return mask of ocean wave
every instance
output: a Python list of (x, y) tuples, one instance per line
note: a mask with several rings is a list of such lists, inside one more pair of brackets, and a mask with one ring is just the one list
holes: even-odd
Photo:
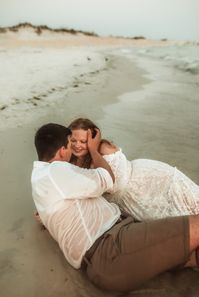
[(177, 66), (175, 67), (183, 71), (188, 72), (194, 75), (195, 75), (199, 74), (199, 60), (195, 60), (191, 61), (192, 60), (188, 61), (182, 61), (178, 62), (175, 66)]
[(199, 74), (199, 46), (195, 45), (196, 46), (185, 45), (183, 46), (162, 47), (160, 48), (150, 48), (139, 50), (138, 54), (143, 56), (150, 57), (151, 57), (155, 59), (158, 59), (170, 62), (174, 67), (182, 71), (191, 73), (191, 74), (195, 75)]

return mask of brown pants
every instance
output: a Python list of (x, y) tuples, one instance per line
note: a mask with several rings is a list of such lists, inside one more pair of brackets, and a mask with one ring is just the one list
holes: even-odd
[(140, 285), (145, 281), (163, 272), (174, 268), (187, 262), (190, 254), (189, 247), (189, 221), (187, 216), (163, 219), (149, 222), (141, 222), (135, 223), (131, 217), (126, 218), (122, 222), (115, 225), (100, 238), (94, 244), (84, 257), (82, 264), (90, 280), (99, 287), (110, 290), (121, 291), (128, 291), (133, 289)]

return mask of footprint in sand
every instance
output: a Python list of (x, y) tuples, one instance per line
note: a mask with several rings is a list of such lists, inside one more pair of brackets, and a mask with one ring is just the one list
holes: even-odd
[(4, 110), (9, 106), (6, 105), (4, 105), (0, 107), (1, 112), (2, 111)]

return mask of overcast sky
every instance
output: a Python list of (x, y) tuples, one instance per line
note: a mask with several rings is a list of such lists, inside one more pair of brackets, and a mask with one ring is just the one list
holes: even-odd
[(63, 27), (95, 32), (100, 35), (135, 36), (143, 36), (149, 38), (159, 39), (163, 38), (174, 39), (178, 39), (199, 40), (199, 0), (0, 0), (0, 26), (9, 26), (24, 22), (29, 22), (35, 25), (46, 25), (57, 28)]

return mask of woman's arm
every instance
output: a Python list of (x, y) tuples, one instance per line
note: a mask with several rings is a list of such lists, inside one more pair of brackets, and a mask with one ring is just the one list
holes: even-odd
[(115, 177), (115, 180), (114, 187), (110, 192), (114, 193), (115, 192), (124, 188), (128, 182), (129, 178), (129, 171), (131, 166), (120, 148), (115, 145), (111, 143), (106, 141), (102, 141), (100, 149), (100, 153), (102, 154), (104, 159), (107, 161), (110, 166)]
[(114, 144), (110, 142), (106, 141), (102, 141), (99, 148), (99, 151), (101, 155), (109, 155), (114, 153), (120, 150), (119, 149), (115, 144)]

